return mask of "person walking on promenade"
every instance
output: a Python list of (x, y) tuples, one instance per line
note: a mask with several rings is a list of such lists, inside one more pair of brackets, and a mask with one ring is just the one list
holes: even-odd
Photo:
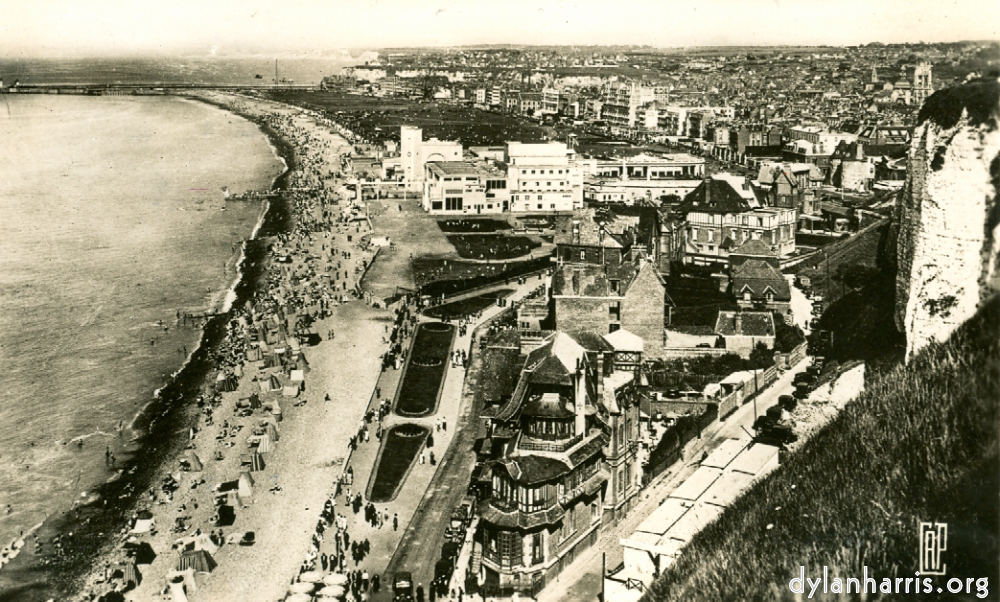
[(395, 512), (392, 519), (393, 528), (393, 532), (398, 530), (398, 516)]

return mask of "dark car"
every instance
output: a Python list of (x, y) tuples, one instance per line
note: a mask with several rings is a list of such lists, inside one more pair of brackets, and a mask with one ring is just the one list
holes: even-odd
[(791, 395), (780, 395), (778, 401), (778, 405), (785, 410), (790, 412), (794, 410), (797, 406), (797, 401), (795, 397)]
[(793, 384), (797, 386), (797, 385), (801, 384), (812, 385), (816, 379), (815, 375), (811, 374), (807, 372), (801, 372), (797, 373), (793, 379)]

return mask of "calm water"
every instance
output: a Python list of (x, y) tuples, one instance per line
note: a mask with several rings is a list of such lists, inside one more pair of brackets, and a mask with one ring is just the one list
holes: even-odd
[(202, 103), (169, 97), (106, 97), (7, 95), (8, 105), (0, 108), (0, 358), (0, 547), (49, 516), (66, 511), (75, 499), (114, 474), (104, 461), (106, 448), (124, 458), (133, 431), (116, 432), (121, 420), (127, 425), (172, 372), (179, 368), (199, 338), (199, 330), (175, 326), (177, 311), (200, 311), (219, 306), (236, 277), (238, 242), (250, 235), (263, 209), (256, 203), (224, 203), (221, 190), (265, 189), (284, 168), (255, 125)]
[[(24, 84), (63, 83), (186, 83), (240, 85), (269, 84), (273, 82), (276, 62), (270, 58), (223, 58), (191, 57), (187, 58), (124, 58), (34, 59), (0, 59), (0, 77), (7, 87), (17, 80)], [(304, 84), (318, 84), (323, 77), (338, 74), (344, 66), (358, 64), (374, 55), (368, 53), (352, 60), (349, 56), (314, 58), (278, 59), (278, 78)]]

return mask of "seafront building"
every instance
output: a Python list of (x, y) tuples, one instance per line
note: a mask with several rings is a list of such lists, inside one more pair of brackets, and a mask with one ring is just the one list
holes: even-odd
[(531, 213), (565, 212), (583, 208), (583, 180), (581, 166), (577, 163), (574, 151), (561, 142), (535, 143), (508, 142), (505, 159), (507, 169), (507, 186), (511, 202), (511, 211)]
[(509, 195), (506, 191), (506, 173), (484, 161), (475, 162), (467, 161), (431, 161), (424, 164), (423, 192), (422, 205), (425, 211), (437, 214), (495, 214), (509, 210)]
[(400, 131), (400, 159), (404, 182), (408, 190), (415, 191), (421, 190), (425, 175), (425, 163), (432, 161), (460, 161), (463, 156), (463, 149), (461, 143), (452, 141), (442, 141), (435, 138), (424, 141), (422, 129), (418, 127), (403, 125)]
[(491, 450), (480, 472), (488, 487), (477, 511), (479, 519), (472, 567), (484, 585), (485, 591), (536, 595), (585, 549), (595, 544), (601, 528), (615, 523), (631, 509), (640, 486), (641, 467), (637, 462), (639, 427), (638, 367), (642, 358), (642, 341), (624, 330), (605, 336), (554, 333), (527, 355), (512, 395), (489, 422), (487, 436), (478, 447)]

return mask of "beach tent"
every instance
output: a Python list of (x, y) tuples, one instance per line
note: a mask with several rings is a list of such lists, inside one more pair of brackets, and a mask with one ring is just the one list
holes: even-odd
[(131, 531), (134, 534), (143, 534), (155, 529), (155, 519), (150, 515), (150, 517), (145, 519), (141, 518), (142, 512), (137, 520)]
[(272, 451), (271, 447), (272, 445), (270, 437), (265, 434), (259, 437), (258, 441), (257, 450), (260, 454), (264, 454), (269, 453)]
[(254, 480), (249, 472), (241, 472), (238, 481), (238, 487), (237, 489), (239, 498), (243, 499), (252, 497), (253, 493)]
[(297, 369), (307, 374), (311, 369), (307, 360), (304, 354), (300, 352), (295, 359), (295, 364)]
[(233, 374), (228, 372), (220, 372), (216, 378), (216, 390), (222, 392), (231, 392), (237, 390), (239, 382), (237, 377)]
[(218, 547), (207, 533), (202, 533), (202, 534), (194, 536), (194, 550), (204, 550), (213, 556), (218, 551)]
[(255, 346), (251, 346), (247, 351), (247, 361), (252, 362), (258, 362), (264, 360), (264, 353), (259, 347)]
[(138, 570), (135, 562), (128, 561), (121, 565), (120, 564), (123, 575), (123, 580), (125, 584), (133, 583), (137, 585), (141, 584), (142, 576)]
[(146, 565), (151, 564), (157, 555), (150, 544), (144, 541), (140, 542), (134, 538), (130, 538), (124, 545), (124, 549), (132, 558), (134, 563)]
[(203, 469), (203, 465), (199, 457), (192, 451), (188, 451), (180, 461), (182, 466), (186, 466), (189, 471), (196, 472), (201, 472)]
[(277, 422), (283, 421), (283, 414), (282, 409), (280, 405), (276, 399), (271, 404), (270, 412), (274, 417)]
[(312, 602), (313, 598), (309, 594), (303, 593), (295, 593), (285, 598), (285, 602)]
[(262, 471), (266, 466), (263, 458), (260, 453), (255, 451), (250, 456), (250, 470), (253, 472)]
[(265, 354), (264, 359), (264, 367), (266, 368), (281, 367), (281, 358), (276, 352), (272, 351)]
[(255, 393), (249, 397), (249, 407), (252, 409), (261, 409), (262, 405), (259, 395)]
[(171, 596), (172, 602), (188, 602), (188, 599), (185, 593), (184, 584), (182, 583), (175, 583), (171, 582), (169, 585)]
[(282, 397), (297, 397), (300, 392), (300, 384), (286, 384), (282, 390)]
[(294, 383), (299, 382), (303, 382), (305, 378), (305, 373), (301, 370), (293, 369), (290, 373), (290, 380)]
[(206, 550), (198, 549), (193, 550), (186, 550), (181, 552), (178, 561), (177, 570), (182, 571), (190, 568), (199, 573), (211, 573), (217, 565), (211, 555)]
[(265, 432), (272, 441), (278, 441), (279, 437), (278, 430), (275, 424), (271, 422), (266, 422), (264, 426)]

